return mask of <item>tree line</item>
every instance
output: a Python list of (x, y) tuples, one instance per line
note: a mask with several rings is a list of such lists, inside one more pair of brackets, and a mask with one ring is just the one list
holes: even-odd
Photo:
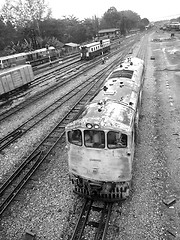
[(102, 18), (93, 17), (80, 20), (74, 16), (65, 16), (61, 19), (53, 19), (51, 10), (46, 3), (45, 0), (6, 0), (0, 11), (0, 55), (8, 55), (10, 54), (33, 50), (51, 45), (60, 50), (65, 43), (72, 42), (80, 44), (84, 42), (91, 41), (97, 34), (100, 29), (119, 28), (123, 36), (132, 29), (138, 28), (142, 30), (149, 24), (149, 20), (147, 18), (141, 19), (139, 15), (131, 10), (123, 11), (119, 11), (114, 7), (109, 8), (103, 15)]

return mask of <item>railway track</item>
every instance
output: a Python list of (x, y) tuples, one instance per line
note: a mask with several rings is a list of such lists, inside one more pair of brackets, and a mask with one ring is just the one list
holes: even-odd
[[(87, 199), (82, 207), (76, 224), (71, 237), (67, 239), (74, 240), (82, 240), (86, 239), (99, 240), (103, 240), (108, 239), (107, 236), (108, 227), (112, 209), (113, 203), (111, 202), (101, 202), (101, 207), (97, 207), (93, 205), (93, 199)], [(144, 47), (147, 43), (147, 37), (145, 37), (142, 42), (141, 46), (137, 54), (138, 57), (145, 60), (146, 63), (146, 51), (143, 49), (147, 49)], [(92, 214), (97, 216), (99, 211), (100, 213), (98, 220), (94, 216), (92, 221), (91, 216), (93, 211), (98, 213)], [(65, 229), (65, 236), (67, 231)]]
[(46, 64), (41, 64), (34, 67), (33, 68), (34, 74), (36, 75), (41, 73), (45, 71), (43, 70), (48, 67), (48, 66), (52, 68), (52, 67), (56, 66), (60, 62), (64, 63), (62, 62), (66, 63), (64, 64), (71, 62), (73, 60), (78, 60), (80, 58), (80, 54), (79, 52), (77, 53), (72, 54), (62, 57), (61, 57), (55, 60), (51, 61), (51, 65), (50, 66), (50, 62), (44, 63)]
[[(72, 62), (67, 64), (67, 69), (66, 67), (64, 70), (65, 65), (63, 65), (64, 67), (57, 67), (48, 71), (47, 71), (41, 75), (36, 77), (36, 79), (35, 83), (32, 83), (31, 82), (32, 87), (34, 85), (35, 86), (39, 84), (42, 82), (48, 81), (48, 79), (54, 79), (55, 77), (55, 84), (54, 84), (41, 92), (38, 93), (38, 95), (35, 95), (27, 99), (26, 101), (19, 104), (14, 107), (13, 107), (6, 111), (1, 113), (0, 117), (0, 121), (3, 121), (8, 117), (31, 104), (32, 104), (43, 97), (57, 89), (57, 87), (62, 87), (64, 84), (69, 82), (83, 73), (91, 69), (98, 64), (101, 63), (101, 57), (96, 59), (94, 59), (91, 61), (87, 62), (83, 62), (83, 63), (78, 60), (72, 64)], [(132, 45), (138, 40), (136, 39), (135, 38), (134, 42), (130, 42), (127, 46), (121, 48), (123, 52), (126, 48), (131, 49)], [(118, 53), (120, 50), (119, 48), (115, 48), (115, 50), (107, 55), (109, 57), (113, 56), (113, 55)], [(74, 72), (75, 68), (78, 71)], [(72, 71), (72, 74), (68, 76), (69, 75)], [(60, 71), (62, 70), (63, 72)]]
[[(93, 200), (87, 199), (86, 199), (84, 204), (80, 213), (79, 219), (78, 220), (71, 238), (71, 240), (81, 240), (85, 239), (100, 240), (105, 240), (106, 238), (107, 231), (112, 209), (112, 204), (114, 203), (107, 203), (105, 202), (97, 205)], [(96, 215), (96, 220), (94, 220), (95, 217), (92, 218), (93, 215)]]
[[(72, 74), (72, 76), (71, 77), (67, 77), (67, 71), (63, 72), (63, 73), (58, 75), (58, 77), (56, 77), (56, 83), (36, 95), (32, 96), (32, 97), (27, 99), (26, 101), (21, 103), (14, 107), (6, 111), (1, 113), (0, 118), (0, 120), (1, 122), (5, 120), (12, 115), (21, 110), (25, 108), (29, 105), (32, 104), (37, 101), (54, 91), (58, 89), (56, 88), (60, 88), (66, 84), (70, 82), (75, 78), (81, 74), (82, 74), (82, 70)], [(83, 71), (87, 71), (95, 66), (98, 63), (92, 63), (92, 64), (87, 66)], [(52, 78), (52, 75), (51, 76)]]
[[(101, 70), (101, 71), (95, 74), (89, 78), (86, 82), (80, 83), (77, 87), (58, 99), (54, 102), (36, 114), (19, 126), (14, 130), (2, 138), (0, 140), (0, 151), (1, 151), (7, 147), (12, 143), (23, 135), (28, 131), (30, 130), (41, 121), (47, 117), (59, 108), (68, 101), (77, 96), (80, 94), (84, 94), (84, 93), (88, 94), (88, 91), (91, 91), (92, 86), (96, 88), (97, 89), (99, 89), (99, 81), (101, 85), (104, 80), (105, 79), (101, 77), (104, 75), (104, 69)], [(106, 68), (106, 72), (108, 73), (112, 70), (112, 66), (116, 66), (114, 62), (107, 67)], [(100, 82), (98, 78), (102, 79)]]
[(35, 77), (34, 81), (31, 82), (30, 86), (33, 87), (34, 87), (40, 84), (49, 80), (53, 80), (51, 79), (54, 78), (54, 77), (58, 79), (64, 77), (64, 75), (68, 73), (69, 75), (72, 72), (74, 72), (74, 69), (81, 68), (79, 67), (83, 66), (82, 61), (81, 63), (80, 59), (75, 59), (70, 61), (69, 61), (59, 66), (55, 67), (52, 69), (44, 72), (36, 76)]
[[(60, 141), (64, 141), (64, 133), (65, 133), (64, 129), (67, 123), (71, 121), (78, 115), (79, 111), (83, 105), (95, 95), (103, 83), (106, 76), (109, 74), (107, 70), (112, 71), (112, 67), (115, 67), (116, 63), (117, 65), (121, 59), (120, 58), (115, 60), (116, 62), (111, 63), (108, 67), (106, 65), (106, 73), (104, 73), (104, 70), (100, 72), (94, 76), (94, 83), (90, 86), (86, 90), (83, 95), (81, 95), (79, 99), (76, 100), (71, 107), (59, 121), (59, 122), (41, 141), (36, 147), (28, 156), (24, 156), (21, 160), (22, 163), (12, 175), (1, 185), (0, 190), (0, 214), (1, 216), (22, 188), (30, 179), (37, 169), (39, 169), (42, 163), (46, 162), (47, 167), (51, 159), (50, 154), (54, 148)], [(129, 49), (127, 47), (126, 50), (121, 57), (122, 59), (128, 53)]]
[[(19, 104), (14, 107), (13, 107), (6, 111), (1, 113), (0, 118), (1, 123), (3, 121), (12, 115), (21, 110), (25, 108), (29, 105), (39, 100), (43, 97), (47, 95), (61, 87), (70, 82), (77, 77), (83, 73), (91, 69), (95, 66), (101, 62), (101, 59), (96, 59), (98, 60), (94, 61), (82, 63), (79, 62), (78, 65), (74, 65), (63, 70), (62, 74), (58, 71), (51, 71), (46, 79), (46, 81), (49, 79), (55, 78), (55, 84), (54, 84), (36, 95), (33, 96), (27, 99), (26, 101)], [(72, 75), (68, 76), (68, 74), (73, 71)], [(77, 69), (77, 70), (75, 73), (74, 70)], [(44, 79), (44, 74), (43, 77)]]
[(18, 98), (20, 96), (26, 95), (28, 90), (33, 88), (41, 84), (48, 82), (49, 81), (47, 80), (52, 81), (52, 79), (57, 78), (58, 80), (58, 76), (61, 75), (62, 75), (63, 78), (63, 72), (64, 74), (64, 75), (68, 73), (69, 74), (74, 71), (74, 69), (78, 68), (82, 64), (80, 60), (80, 57), (74, 57), (71, 59), (67, 59), (69, 60), (64, 61), (60, 64), (52, 66), (51, 67), (48, 71), (46, 66), (46, 72), (45, 69), (38, 73), (36, 72), (37, 73), (34, 72), (35, 77), (34, 78), (28, 85), (15, 89), (10, 93), (6, 94), (8, 95), (2, 96), (0, 94), (0, 98), (3, 102), (0, 105), (0, 107), (5, 106), (6, 106), (7, 103), (13, 100)]
[[(41, 164), (41, 163), (46, 161), (46, 163), (50, 162), (50, 153), (59, 141), (63, 141), (64, 133), (65, 126), (77, 116), (82, 106), (91, 98), (96, 95), (104, 81), (104, 80), (109, 73), (108, 70), (111, 71), (113, 66), (115, 65), (115, 62), (106, 67), (106, 72), (103, 70), (94, 75), (94, 80), (92, 80), (93, 84), (90, 85), (83, 94), (73, 104), (66, 113), (59, 121), (59, 122), (44, 138), (32, 152), (21, 160), (22, 164), (18, 168), (13, 175), (8, 178), (3, 184), (0, 188), (0, 215), (4, 214), (3, 213), (13, 200), (17, 194), (28, 181), (32, 175), (37, 169)], [(126, 51), (122, 57), (128, 53)], [(119, 63), (120, 58), (117, 62)]]

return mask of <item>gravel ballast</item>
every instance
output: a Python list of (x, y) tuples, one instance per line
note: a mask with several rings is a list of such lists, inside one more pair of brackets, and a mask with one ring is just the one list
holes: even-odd
[[(180, 171), (179, 150), (179, 114), (178, 99), (175, 98), (172, 80), (175, 73), (172, 71), (164, 71), (165, 68), (176, 64), (170, 60), (171, 55), (166, 54), (164, 49), (167, 43), (152, 42), (152, 38), (162, 37), (167, 38), (170, 33), (156, 32), (149, 34), (149, 39), (147, 49), (147, 65), (145, 75), (142, 102), (142, 106), (137, 137), (135, 156), (133, 164), (133, 172), (132, 189), (130, 197), (121, 204), (119, 203), (114, 204), (107, 237), (108, 240), (157, 240), (170, 239), (169, 231), (176, 235), (173, 239), (178, 239), (179, 229), (179, 211), (180, 207), (179, 200)], [(21, 240), (24, 238), (26, 231), (30, 231), (36, 235), (36, 240), (64, 240), (69, 239), (74, 226), (69, 226), (70, 221), (76, 223), (80, 207), (84, 203), (82, 199), (72, 193), (68, 175), (67, 152), (65, 145), (58, 144), (51, 155), (51, 160), (45, 170), (39, 169), (37, 176), (26, 186), (25, 190), (16, 199), (2, 216), (0, 228), (0, 240)], [(46, 124), (42, 124), (33, 131), (11, 146), (4, 153), (0, 155), (0, 162), (1, 166), (0, 175), (1, 181), (5, 174), (9, 171), (18, 160), (23, 155), (36, 143), (37, 139), (41, 139), (48, 125), (50, 129), (58, 119), (55, 113), (54, 119), (47, 120)], [(167, 206), (167, 199), (173, 195), (176, 201), (171, 208)], [(6, 129), (9, 125), (3, 125), (2, 129)], [(150, 59), (152, 55), (156, 58), (154, 60)], [(167, 81), (169, 81), (170, 88), (167, 87)], [(171, 47), (169, 41), (168, 49)], [(103, 67), (101, 64), (97, 69)], [(17, 115), (17, 121), (15, 126), (19, 120)]]

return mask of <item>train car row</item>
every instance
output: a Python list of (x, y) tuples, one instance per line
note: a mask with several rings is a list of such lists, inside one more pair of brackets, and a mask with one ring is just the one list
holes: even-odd
[[(54, 61), (52, 60), (58, 59), (59, 55), (59, 53), (53, 46), (49, 46), (51, 47), (39, 49), (34, 51), (27, 52), (15, 54), (7, 56), (0, 57), (0, 69), (3, 69), (13, 67), (18, 65), (29, 64), (33, 67), (44, 63)], [(98, 41), (100, 42), (95, 42), (80, 46), (80, 52), (81, 60), (88, 60), (100, 55), (101, 55), (110, 51), (110, 39), (107, 39), (103, 40)]]
[(3, 69), (13, 67), (19, 65), (27, 64), (31, 64), (32, 67), (54, 60), (58, 58), (58, 53), (54, 47), (52, 46), (51, 46), (47, 49), (48, 48), (43, 48), (33, 51), (15, 54), (7, 56), (0, 57), (0, 69)]
[(69, 173), (73, 191), (78, 194), (85, 197), (107, 201), (116, 201), (125, 199), (129, 196), (132, 177), (132, 166), (135, 148), (135, 134), (138, 123), (143, 83), (144, 61), (136, 57), (127, 59), (112, 71), (105, 82), (104, 86), (94, 98), (83, 107), (75, 120), (67, 125), (65, 129), (67, 142), (68, 155)]
[(11, 93), (12, 92), (18, 89), (27, 87), (34, 79), (34, 75), (33, 73), (32, 66), (28, 64), (25, 65), (17, 66), (9, 69), (3, 70), (0, 72), (0, 99), (5, 97)]
[[(3, 97), (20, 87), (26, 87), (34, 78), (31, 67), (50, 61), (54, 60), (58, 57), (57, 52), (55, 48), (51, 46), (47, 49), (45, 48), (30, 52), (25, 53), (21, 53), (8, 56), (0, 57), (0, 97)], [(90, 59), (95, 57), (100, 54), (108, 52), (110, 49), (110, 39), (99, 42), (93, 42), (93, 43), (81, 46), (81, 59)], [(24, 66), (25, 64), (29, 64), (29, 68), (28, 65)], [(31, 71), (31, 74), (27, 73)]]

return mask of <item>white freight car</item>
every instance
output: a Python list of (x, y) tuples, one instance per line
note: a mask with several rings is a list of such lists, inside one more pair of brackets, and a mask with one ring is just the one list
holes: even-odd
[(28, 64), (25, 65), (17, 66), (16, 67), (0, 71), (0, 97), (8, 94), (17, 89), (25, 87), (34, 80), (34, 76), (32, 68), (32, 66)]

